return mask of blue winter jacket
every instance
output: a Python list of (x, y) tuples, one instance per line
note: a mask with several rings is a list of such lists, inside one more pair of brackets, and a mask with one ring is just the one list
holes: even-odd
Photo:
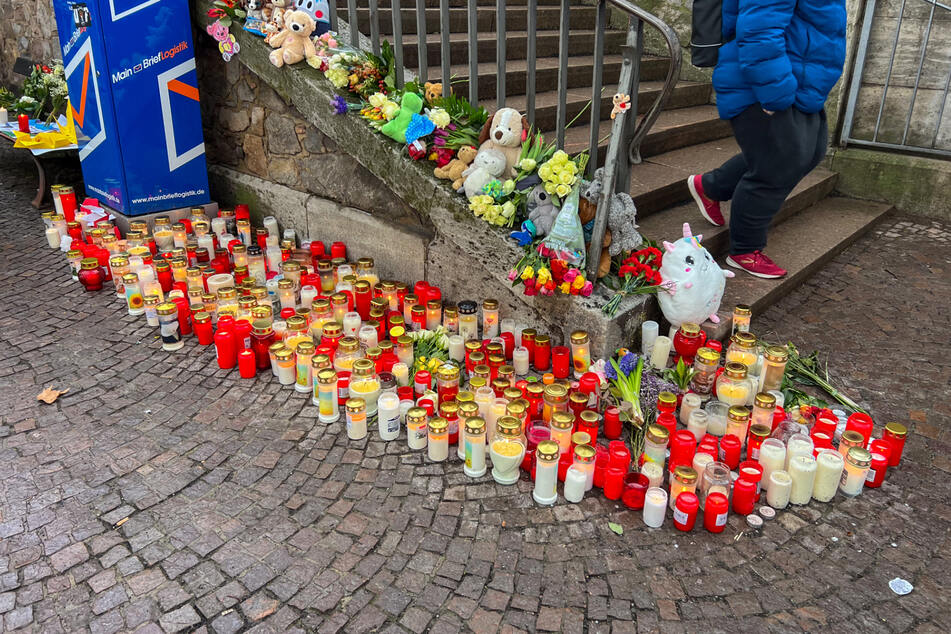
[(724, 0), (722, 10), (722, 27), (725, 44), (721, 47), (713, 78), (720, 118), (731, 119), (752, 104), (760, 104), (765, 110), (780, 111), (794, 106), (802, 112), (811, 113), (820, 111), (830, 91), (841, 75), (845, 54), (846, 11), (845, 0)]

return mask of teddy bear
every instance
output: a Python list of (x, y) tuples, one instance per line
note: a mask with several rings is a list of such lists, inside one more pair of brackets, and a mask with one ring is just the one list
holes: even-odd
[(309, 15), (301, 11), (293, 11), (284, 13), (284, 29), (272, 38), (270, 44), (277, 50), (272, 51), (269, 57), (271, 63), (278, 67), (288, 64), (295, 64), (305, 59), (310, 60), (316, 58), (316, 49), (310, 37), (316, 27), (314, 22)]
[(550, 232), (559, 211), (551, 197), (545, 190), (544, 185), (538, 184), (532, 190), (526, 200), (526, 208), (528, 212), (528, 219), (522, 223), (520, 231), (510, 232), (510, 238), (516, 240), (519, 246), (526, 246), (539, 237), (544, 237)]
[(516, 164), (521, 153), (521, 145), (527, 137), (529, 126), (527, 122), (518, 111), (512, 108), (501, 108), (484, 124), (479, 137), (479, 150), (498, 150), (505, 156), (506, 162), (503, 175), (506, 179), (517, 175)]
[(442, 83), (424, 82), (424, 99), (427, 105), (433, 105), (434, 101), (442, 97), (443, 93), (443, 88)]
[(464, 180), (463, 185), (467, 199), (483, 194), (485, 185), (501, 177), (506, 169), (506, 157), (500, 150), (490, 149), (480, 149), (471, 165), (463, 171)]
[(434, 177), (441, 179), (446, 179), (452, 181), (452, 190), (457, 191), (462, 187), (464, 179), (463, 173), (473, 161), (476, 156), (478, 151), (472, 146), (462, 146), (457, 152), (456, 157), (443, 167), (438, 167), (434, 168)]
[[(602, 243), (597, 274), (598, 279), (605, 277), (610, 272), (611, 262), (611, 256), (609, 250), (612, 240), (612, 234), (610, 228), (606, 228)], [(597, 204), (590, 201), (582, 195), (579, 200), (579, 217), (583, 226), (585, 226), (595, 218), (597, 209)], [(587, 239), (586, 247), (590, 248), (590, 239)], [(586, 232), (586, 239), (590, 233), (590, 230)]]
[(225, 62), (230, 61), (231, 57), (240, 52), (240, 45), (229, 31), (228, 27), (224, 26), (218, 19), (214, 23), (207, 25), (206, 30), (218, 43), (219, 50)]
[[(599, 268), (599, 277), (603, 277), (600, 272), (606, 264), (605, 275), (610, 266), (610, 258), (636, 249), (643, 244), (643, 238), (637, 230), (636, 217), (637, 209), (629, 194), (617, 191), (614, 195), (608, 218), (603, 247), (608, 249), (608, 259), (602, 251)], [(587, 201), (590, 218), (581, 220), (585, 225), (594, 215), (603, 190), (603, 168), (598, 168), (595, 172), (594, 177), (581, 192), (582, 200)]]

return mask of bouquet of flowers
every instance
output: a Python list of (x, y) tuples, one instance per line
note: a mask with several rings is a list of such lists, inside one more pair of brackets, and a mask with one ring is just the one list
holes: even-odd
[(23, 87), (23, 95), (14, 99), (12, 93), (6, 93), (3, 105), (21, 114), (27, 114), (32, 118), (44, 120), (47, 124), (55, 120), (59, 114), (63, 114), (68, 98), (68, 94), (62, 62), (56, 62), (52, 65), (36, 64), (25, 81)]
[(549, 258), (546, 254), (546, 248), (542, 243), (537, 246), (529, 246), (525, 248), (525, 253), (508, 275), (509, 280), (515, 285), (522, 284), (524, 294), (528, 296), (543, 295), (552, 295), (556, 292), (567, 295), (590, 296), (593, 290), (593, 283), (585, 278), (583, 271), (558, 258)]
[(662, 252), (657, 248), (651, 245), (632, 253), (622, 261), (618, 269), (616, 279), (608, 276), (603, 279), (604, 283), (617, 292), (603, 308), (603, 312), (612, 317), (616, 314), (622, 298), (631, 295), (656, 293), (663, 287), (659, 271), (662, 261)]
[(234, 20), (238, 18), (246, 18), (246, 13), (241, 7), (236, 4), (235, 0), (214, 0), (212, 8), (207, 11), (207, 15), (213, 19), (217, 19), (225, 28), (230, 27)]
[(414, 341), (414, 364), (410, 369), (411, 379), (417, 371), (424, 370), (434, 373), (439, 367), (448, 362), (448, 332), (442, 325), (433, 330), (411, 331), (407, 333)]
[(604, 364), (604, 374), (610, 385), (610, 392), (632, 424), (631, 435), (632, 452), (637, 455), (641, 452), (643, 445), (643, 437), (647, 427), (656, 419), (656, 409), (657, 399), (661, 391), (668, 391), (678, 395), (680, 392), (676, 385), (666, 382), (652, 372), (645, 369), (645, 361), (643, 357), (626, 349), (619, 349), (615, 358)]
[(475, 216), (481, 218), (490, 224), (511, 227), (515, 219), (516, 206), (511, 200), (500, 204), (496, 199), (494, 187), (498, 187), (500, 193), (503, 185), (497, 181), (493, 181), (485, 186), (489, 193), (472, 197), (469, 202), (469, 207)]
[(563, 199), (569, 195), (584, 169), (589, 156), (585, 153), (580, 154), (574, 159), (561, 149), (553, 153), (550, 158), (538, 168), (538, 175), (541, 179), (547, 193), (551, 196)]

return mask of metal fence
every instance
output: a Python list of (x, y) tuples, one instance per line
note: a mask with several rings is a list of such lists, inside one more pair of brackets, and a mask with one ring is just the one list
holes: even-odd
[(951, 84), (951, 5), (934, 0), (867, 0), (853, 75), (849, 89), (840, 145), (910, 151), (943, 157), (951, 157), (951, 120), (945, 122)]
[[(589, 253), (600, 253), (607, 222), (608, 208), (614, 192), (628, 190), (630, 165), (640, 163), (640, 146), (675, 87), (681, 66), (681, 48), (675, 31), (660, 19), (627, 0), (597, 0), (593, 52), (588, 175), (592, 175), (597, 167), (603, 84), (602, 80), (606, 31), (609, 27), (609, 11), (614, 10), (627, 19), (626, 43), (621, 47), (622, 59), (618, 89), (631, 97), (630, 115), (614, 119), (605, 162), (604, 188), (599, 204)], [(637, 119), (640, 64), (644, 48), (644, 24), (658, 30), (665, 42), (671, 60), (661, 93), (641, 118)], [(418, 51), (417, 78), (429, 79), (426, 14), (427, 0), (417, 0), (413, 3), (390, 0), (393, 45), (397, 87), (403, 87), (407, 72), (403, 64), (403, 33), (401, 8), (415, 9)], [(560, 0), (557, 101), (555, 135), (558, 147), (563, 147), (567, 122), (568, 67), (571, 8), (569, 0)], [(526, 82), (526, 118), (534, 126), (536, 109), (536, 70), (537, 0), (527, 0)], [(466, 0), (467, 17), (468, 99), (474, 105), (479, 103), (478, 64), (479, 32), (476, 0)], [(506, 0), (495, 0), (496, 67), (496, 107), (506, 106)], [(439, 0), (440, 76), (444, 86), (452, 85), (449, 0)], [(378, 0), (369, 0), (369, 36), (374, 53), (380, 54), (380, 20)], [(360, 42), (356, 0), (347, 0), (347, 18), (350, 43)], [(334, 0), (330, 1), (331, 29), (337, 32), (338, 18)], [(589, 258), (589, 274), (593, 279), (598, 263), (597, 258)]]

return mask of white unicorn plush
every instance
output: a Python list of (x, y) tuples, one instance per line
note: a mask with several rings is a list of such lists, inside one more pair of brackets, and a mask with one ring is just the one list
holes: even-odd
[(714, 323), (720, 322), (717, 313), (725, 288), (725, 278), (735, 277), (733, 272), (719, 267), (706, 249), (701, 245), (702, 235), (693, 236), (688, 222), (683, 223), (683, 239), (679, 239), (674, 243), (663, 241), (665, 251), (660, 270), (664, 291), (658, 292), (658, 301), (665, 317), (676, 329), (684, 322), (699, 324), (708, 319)]

